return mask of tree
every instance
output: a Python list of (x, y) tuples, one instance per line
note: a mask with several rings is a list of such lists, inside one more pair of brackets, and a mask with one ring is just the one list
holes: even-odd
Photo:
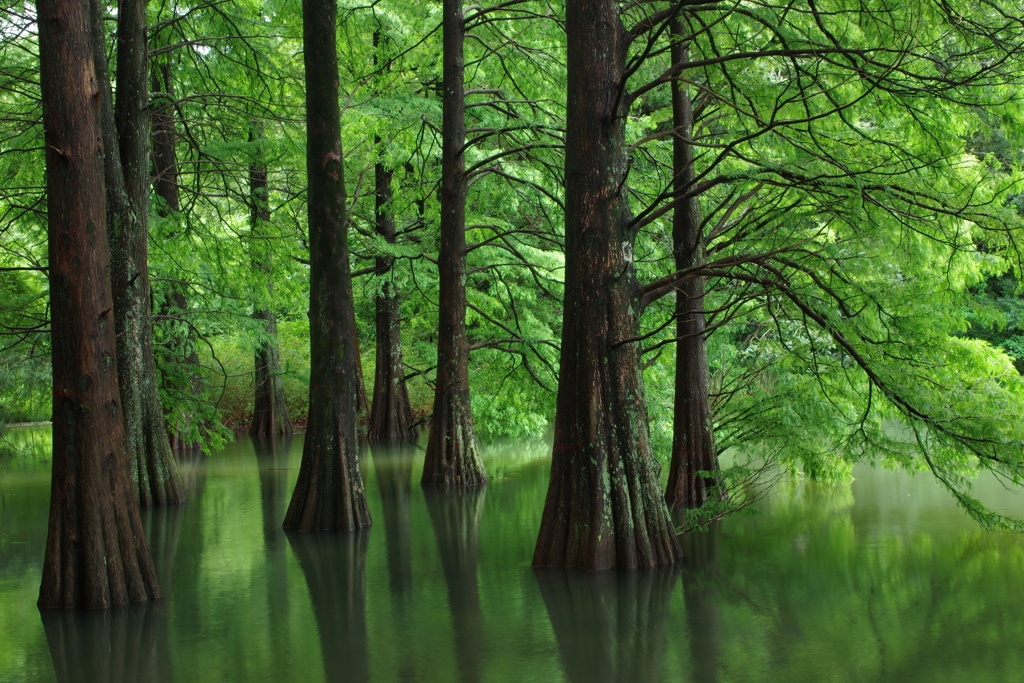
[(625, 135), (627, 103), (624, 97), (627, 39), (616, 2), (609, 0), (572, 0), (567, 3), (566, 23), (568, 44), (567, 79), (568, 100), (566, 146), (566, 268), (564, 314), (551, 477), (533, 562), (534, 566), (570, 566), (591, 569), (648, 567), (677, 561), (680, 550), (657, 479), (657, 469), (651, 449), (637, 343), (638, 289), (633, 262), (634, 233), (630, 224), (626, 178), (628, 168)]
[(465, 118), (464, 67), (463, 57), (465, 26), (461, 0), (444, 0), (442, 9), (443, 53), (442, 100), (443, 108), (440, 248), (438, 256), (439, 292), (438, 359), (434, 403), (424, 468), (421, 483), (428, 486), (453, 487), (486, 484), (487, 478), (479, 452), (470, 399), (469, 382), (469, 344), (466, 331), (466, 268), (465, 207), (467, 187), (464, 152), (466, 132)]
[(117, 42), (118, 49), (117, 82), (117, 99), (112, 108), (101, 18), (97, 7), (94, 34), (97, 74), (102, 89), (103, 137), (107, 152), (105, 159), (108, 222), (111, 239), (112, 280), (118, 348), (118, 368), (125, 426), (133, 479), (142, 505), (177, 503), (185, 499), (171, 448), (158, 392), (153, 345), (148, 257), (151, 129), (148, 90), (149, 75), (145, 0), (123, 0), (119, 3)]
[[(675, 294), (676, 356), (672, 451), (665, 497), (670, 506), (699, 507), (705, 503), (711, 489), (721, 485), (715, 474), (719, 469), (709, 399), (709, 377), (704, 303), (705, 277), (697, 276), (678, 285)], [(676, 79), (671, 82), (673, 137), (673, 189), (676, 197), (685, 197), (695, 182), (693, 108), (687, 85)], [(698, 268), (706, 262), (703, 228), (698, 197), (694, 195), (677, 203), (673, 211), (672, 232), (675, 269), (681, 271)], [(688, 60), (681, 20), (677, 17), (671, 21), (672, 44), (670, 54), (673, 67), (683, 68)]]
[(311, 371), (309, 419), (299, 474), (283, 526), (303, 530), (351, 530), (370, 525), (371, 521), (359, 466), (356, 430), (358, 346), (356, 340), (347, 236), (348, 226), (338, 98), (338, 67), (335, 30), (337, 9), (334, 0), (303, 0), (303, 35), (306, 91), (308, 203), (308, 221), (310, 252), (310, 333)]
[(53, 386), (53, 465), (50, 516), (39, 601), (40, 607), (107, 609), (160, 597), (157, 578), (142, 531), (136, 495), (132, 490), (119, 391), (106, 224), (100, 94), (103, 86), (94, 69), (94, 29), (89, 3), (83, 0), (45, 0), (38, 5), (48, 195)]
[(267, 234), (271, 218), (267, 172), (267, 168), (261, 157), (259, 142), (262, 137), (258, 130), (251, 130), (249, 141), (256, 143), (255, 158), (249, 169), (250, 195), (250, 256), (256, 281), (264, 284), (267, 301), (257, 302), (253, 315), (255, 319), (263, 322), (265, 338), (261, 338), (257, 345), (254, 356), (254, 383), (255, 391), (253, 415), (249, 428), (249, 435), (258, 438), (268, 438), (291, 433), (293, 429), (287, 410), (282, 382), (277, 334), (276, 313), (273, 308), (273, 250), (267, 245), (272, 236)]

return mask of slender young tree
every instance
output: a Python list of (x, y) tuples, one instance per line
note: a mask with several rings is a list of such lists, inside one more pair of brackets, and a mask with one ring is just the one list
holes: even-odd
[(351, 530), (370, 525), (371, 521), (359, 466), (356, 427), (357, 393), (357, 348), (348, 248), (343, 159), (340, 138), (340, 111), (338, 97), (338, 65), (335, 30), (337, 9), (335, 0), (304, 0), (302, 5), (307, 127), (308, 222), (310, 255), (310, 323), (311, 369), (309, 420), (299, 474), (283, 526), (303, 530)]
[(533, 561), (534, 566), (571, 566), (591, 569), (648, 567), (677, 561), (680, 551), (657, 478), (657, 467), (650, 444), (638, 346), (638, 293), (633, 260), (634, 233), (630, 226), (626, 175), (628, 170), (625, 131), (628, 104), (624, 96), (627, 38), (615, 0), (568, 0), (566, 25), (568, 46), (566, 160), (566, 271), (563, 327), (551, 478)]
[[(717, 471), (719, 467), (714, 438), (709, 400), (709, 378), (704, 301), (706, 277), (699, 275), (677, 284), (675, 296), (676, 348), (675, 393), (672, 453), (665, 499), (670, 506), (699, 507), (707, 500), (710, 488), (721, 485), (717, 477), (700, 473)], [(677, 78), (671, 81), (673, 124), (673, 179), (675, 196), (685, 199), (678, 202), (673, 211), (672, 225), (675, 267), (677, 271), (696, 270), (706, 263), (699, 199), (696, 193), (691, 193), (696, 177), (693, 146), (694, 122), (692, 102), (685, 83)], [(682, 69), (687, 60), (687, 49), (683, 41), (682, 21), (676, 17), (671, 20), (672, 45), (670, 51), (672, 64)]]
[(465, 21), (460, 0), (443, 0), (442, 153), (440, 251), (438, 256), (439, 292), (438, 357), (434, 403), (422, 481), (423, 486), (455, 487), (486, 484), (487, 478), (480, 455), (470, 402), (469, 375), (469, 345), (466, 333), (466, 246), (465, 205), (467, 186), (464, 152), (466, 132), (465, 119), (464, 64)]
[(250, 258), (255, 279), (263, 284), (267, 299), (255, 305), (253, 317), (263, 323), (265, 338), (258, 343), (254, 356), (254, 409), (249, 428), (249, 435), (259, 438), (269, 438), (292, 433), (293, 426), (287, 410), (280, 370), (280, 357), (277, 339), (277, 322), (273, 304), (273, 251), (270, 244), (271, 213), (270, 209), (267, 168), (263, 162), (260, 142), (262, 136), (255, 126), (250, 131), (250, 142), (256, 144), (255, 157), (249, 168), (250, 212)]
[(50, 514), (39, 601), (39, 607), (106, 609), (157, 598), (161, 593), (142, 529), (136, 496), (132, 490), (118, 382), (109, 250), (107, 240), (100, 96), (104, 84), (98, 81), (94, 65), (93, 23), (88, 0), (42, 0), (38, 5), (41, 65), (40, 75), (44, 107), (49, 233), (49, 259), (53, 384), (53, 457)]
[(157, 387), (153, 342), (148, 261), (148, 230), (151, 128), (148, 97), (149, 76), (145, 0), (122, 0), (118, 7), (117, 53), (117, 100), (112, 107), (107, 64), (104, 55), (101, 7), (93, 0), (97, 78), (102, 89), (107, 209), (111, 251), (111, 280), (114, 297), (114, 314), (117, 332), (117, 356), (123, 411), (132, 476), (142, 505), (178, 503), (185, 497), (171, 449)]

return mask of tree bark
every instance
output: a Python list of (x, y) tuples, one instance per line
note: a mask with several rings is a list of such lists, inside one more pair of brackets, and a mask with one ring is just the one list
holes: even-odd
[[(400, 296), (390, 278), (395, 260), (389, 256), (378, 256), (376, 260), (377, 276), (385, 280), (376, 299), (376, 358), (373, 400), (369, 418), (368, 437), (369, 444), (395, 446), (416, 442), (419, 431), (413, 426), (414, 418), (404, 377), (405, 369), (402, 354), (400, 312)], [(389, 244), (396, 243), (396, 233), (391, 206), (392, 192), (391, 185), (393, 173), (381, 160), (375, 164), (376, 214), (375, 232)]]
[(343, 159), (341, 146), (336, 39), (336, 4), (334, 0), (303, 0), (303, 33), (306, 91), (308, 203), (308, 220), (310, 255), (310, 312), (311, 373), (309, 419), (299, 474), (283, 526), (303, 530), (351, 530), (371, 524), (359, 463), (356, 427), (357, 395), (357, 348), (348, 248)]
[[(178, 168), (176, 149), (177, 134), (173, 109), (174, 87), (169, 66), (165, 62), (152, 72), (153, 89), (167, 98), (153, 107), (152, 121), (153, 137), (153, 192), (164, 201), (156, 211), (162, 218), (178, 222), (181, 213)], [(198, 373), (199, 360), (194, 341), (195, 336), (191, 329), (188, 333), (177, 333), (170, 335), (168, 340), (173, 350), (187, 350), (179, 355), (170, 352), (164, 356), (171, 368), (171, 372), (164, 371), (162, 379), (164, 389), (180, 396), (198, 397), (202, 391)], [(168, 424), (171, 450), (193, 449), (197, 447), (193, 436), (196, 418), (191, 412), (178, 413), (173, 424)], [(175, 280), (169, 284), (170, 303), (166, 301), (160, 310), (161, 314), (173, 317), (185, 315), (188, 307), (184, 284)], [(168, 239), (176, 236), (179, 231), (175, 230), (159, 236)]]
[(635, 236), (628, 226), (627, 151), (625, 140), (625, 33), (615, 0), (571, 0), (567, 3), (568, 85), (566, 156), (566, 269), (564, 312), (551, 477), (533, 562), (534, 566), (571, 566), (592, 569), (646, 567), (675, 562), (681, 553), (657, 479), (657, 465), (651, 452), (638, 344), (624, 341), (638, 336), (637, 289), (632, 253)]
[[(257, 283), (257, 288), (265, 291), (264, 300), (255, 300), (253, 318), (263, 322), (266, 338), (257, 345), (254, 356), (254, 412), (249, 428), (249, 435), (255, 438), (269, 438), (292, 433), (293, 426), (288, 414), (281, 377), (279, 348), (277, 342), (276, 314), (273, 308), (273, 250), (268, 246), (271, 237), (268, 233), (271, 217), (269, 201), (267, 168), (260, 158), (260, 151), (257, 147), (256, 158), (250, 166), (249, 173), (250, 195), (250, 256), (253, 273), (257, 282), (262, 281), (262, 287)], [(254, 131), (250, 131), (250, 142), (259, 143), (261, 137)]]
[[(721, 483), (718, 477), (699, 474), (719, 470), (709, 403), (709, 373), (706, 342), (704, 305), (705, 277), (695, 277), (678, 286), (675, 305), (676, 337), (675, 398), (672, 455), (665, 498), (669, 506), (700, 507)], [(671, 82), (674, 132), (673, 145), (674, 191), (678, 197), (691, 191), (695, 176), (693, 138), (693, 109), (685, 84), (676, 79)], [(706, 262), (699, 202), (695, 196), (675, 207), (673, 215), (673, 240), (676, 271), (681, 271)], [(673, 64), (686, 64), (687, 48), (681, 41), (682, 32), (681, 20), (674, 19), (671, 28), (673, 43), (670, 51)]]
[(107, 211), (111, 253), (111, 280), (114, 299), (114, 316), (117, 335), (117, 357), (121, 396), (131, 474), (141, 505), (179, 503), (185, 497), (169, 441), (156, 381), (148, 265), (148, 236), (150, 141), (151, 134), (148, 95), (148, 51), (146, 43), (146, 6), (144, 0), (121, 0), (118, 9), (117, 50), (118, 54), (116, 106), (111, 104), (109, 75), (104, 52), (101, 9), (94, 0), (94, 47), (97, 76), (101, 88), (103, 137), (106, 149), (105, 168)]
[(461, 0), (443, 0), (442, 162), (440, 244), (438, 259), (439, 288), (438, 358), (433, 412), (421, 485), (427, 486), (452, 487), (486, 484), (487, 478), (479, 451), (471, 407), (468, 373), (469, 346), (466, 334), (466, 269), (465, 204), (467, 189), (463, 149), (465, 141), (464, 46), (465, 27)]
[(39, 601), (39, 607), (107, 609), (156, 598), (160, 595), (157, 578), (143, 533), (136, 496), (132, 490), (118, 383), (109, 251), (107, 239), (100, 96), (102, 89), (93, 63), (93, 24), (89, 3), (84, 0), (42, 0), (38, 6), (46, 156), (49, 235), (49, 261), (53, 386), (53, 452), (50, 514)]

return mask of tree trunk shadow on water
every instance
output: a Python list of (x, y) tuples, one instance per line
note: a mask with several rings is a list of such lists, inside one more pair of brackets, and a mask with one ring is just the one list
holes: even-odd
[(721, 658), (721, 633), (718, 598), (715, 592), (719, 577), (718, 560), (721, 543), (721, 522), (709, 524), (706, 530), (689, 532), (679, 537), (684, 554), (682, 587), (686, 608), (686, 618), (689, 629), (692, 670), (690, 679), (695, 683), (718, 683)]
[(289, 530), (285, 533), (306, 579), (319, 634), (326, 681), (332, 683), (370, 681), (365, 610), (365, 565), (369, 534), (368, 528), (344, 533), (306, 533)]
[(381, 500), (384, 519), (388, 577), (391, 596), (396, 603), (396, 610), (404, 613), (404, 609), (399, 609), (411, 596), (413, 577), (411, 545), (411, 475), (414, 462), (417, 456), (417, 449), (410, 447), (396, 447), (392, 448), (376, 446), (372, 448), (372, 463)]
[[(573, 683), (616, 683), (622, 681), (637, 683), (662, 681), (661, 667), (665, 656), (667, 635), (665, 625), (673, 590), (679, 578), (679, 570), (671, 565), (641, 570), (589, 572), (560, 568), (535, 568), (534, 573), (551, 622), (567, 679)], [(671, 672), (665, 678), (674, 680), (680, 672)]]
[(455, 638), (455, 652), (460, 680), (469, 683), (482, 680), (484, 655), (483, 628), (477, 576), (479, 529), (487, 487), (470, 487), (443, 491), (424, 489), (425, 502), (438, 545), (448, 596)]
[(110, 611), (41, 610), (42, 620), (58, 683), (77, 683), (99, 681), (106, 683), (171, 683), (173, 679), (169, 643), (168, 606), (160, 602), (132, 604), (127, 608)]

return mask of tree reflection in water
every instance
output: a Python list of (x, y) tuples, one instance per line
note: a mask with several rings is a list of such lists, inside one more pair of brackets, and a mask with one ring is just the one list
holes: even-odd
[(455, 652), (461, 681), (470, 683), (482, 680), (485, 651), (483, 640), (483, 627), (477, 576), (479, 530), (486, 492), (485, 485), (445, 490), (424, 488), (424, 497), (439, 549), (455, 635)]
[(42, 610), (41, 616), (58, 683), (80, 683), (84, 681), (110, 683), (170, 683), (173, 679), (171, 660), (168, 644), (168, 621), (167, 608), (163, 600), (132, 605), (122, 610), (98, 611)]
[(719, 679), (721, 644), (721, 633), (718, 599), (715, 594), (715, 588), (719, 582), (718, 558), (721, 541), (721, 523), (717, 522), (702, 531), (692, 531), (681, 536), (680, 540), (683, 551), (683, 568), (682, 589), (685, 601), (686, 620), (689, 628), (689, 644), (692, 668), (691, 673), (693, 683), (717, 683)]
[(388, 448), (379, 446), (372, 449), (372, 463), (382, 503), (386, 541), (387, 566), (391, 595), (398, 602), (403, 602), (411, 596), (413, 570), (412, 565), (410, 519), (411, 487), (411, 473), (417, 450), (413, 448)]
[(365, 562), (370, 530), (367, 528), (343, 533), (286, 531), (286, 535), (305, 577), (318, 628), (326, 680), (332, 682), (346, 681), (356, 683), (370, 680), (366, 627)]
[(678, 569), (670, 565), (646, 570), (592, 572), (555, 568), (537, 568), (534, 573), (550, 619), (567, 678), (574, 683), (620, 682), (643, 683), (660, 681), (666, 643), (666, 624), (673, 588), (678, 578)]

